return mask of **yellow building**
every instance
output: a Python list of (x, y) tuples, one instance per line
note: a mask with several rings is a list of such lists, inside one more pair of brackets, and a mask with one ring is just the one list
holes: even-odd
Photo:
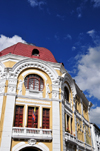
[(90, 127), (89, 116), (89, 110), (92, 104), (92, 103), (88, 101), (83, 93), (76, 84), (75, 82), (67, 71), (62, 64), (57, 62), (53, 55), (48, 49), (26, 44), (18, 43), (0, 52), (0, 151), (91, 151), (92, 147)]

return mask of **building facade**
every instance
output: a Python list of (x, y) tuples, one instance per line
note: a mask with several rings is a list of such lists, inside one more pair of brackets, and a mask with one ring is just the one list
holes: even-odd
[(100, 151), (100, 129), (96, 124), (92, 123), (91, 124), (91, 133), (93, 146), (94, 147), (94, 151)]
[(93, 151), (91, 136), (89, 117), (89, 111), (92, 103), (88, 101), (83, 93), (79, 88), (75, 82), (67, 71), (64, 67), (62, 63), (58, 63), (51, 52), (48, 49), (31, 45), (26, 44), (18, 43), (0, 52), (0, 151), (63, 151)]

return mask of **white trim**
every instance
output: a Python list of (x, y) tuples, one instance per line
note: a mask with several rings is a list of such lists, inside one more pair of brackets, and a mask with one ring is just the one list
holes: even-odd
[(65, 112), (71, 117), (73, 118), (72, 113), (68, 112), (70, 111), (65, 108)]
[(67, 87), (67, 88), (69, 92), (70, 95), (70, 90), (68, 85), (65, 83), (64, 83), (63, 87)]
[(42, 127), (42, 106), (40, 106), (40, 127)]
[(57, 79), (58, 75), (56, 71), (54, 70), (52, 66), (49, 66), (51, 65), (47, 63), (49, 62), (37, 59), (30, 58), (28, 59), (24, 59), (20, 61), (13, 66), (12, 71), (13, 72), (15, 73), (16, 77), (17, 78), (20, 73), (24, 70), (30, 68), (36, 68), (40, 69), (48, 74), (51, 79), (52, 82)]
[(46, 105), (34, 104), (27, 103), (23, 102), (25, 103), (20, 102), (16, 102), (17, 106), (18, 104), (21, 105), (19, 104), (24, 105), (25, 105), (25, 104), (29, 106), (37, 106), (40, 107), (38, 106), (47, 107), (52, 107), (50, 105)]
[(26, 126), (27, 122), (27, 104), (25, 104), (25, 114), (24, 112), (25, 117), (24, 126)]
[(46, 102), (35, 100), (23, 99), (16, 99), (16, 101), (20, 101), (24, 102), (22, 101), (26, 102), (24, 101), (35, 103), (46, 104), (50, 104), (50, 102), (47, 102), (46, 100)]
[(75, 97), (77, 93), (76, 90), (75, 84), (73, 79), (72, 78), (69, 73), (65, 73), (61, 76), (63, 77), (62, 86), (64, 90), (64, 86), (63, 86), (66, 81), (69, 85), (71, 89), (73, 95), (73, 99)]
[(8, 61), (16, 62), (16, 63), (20, 60), (17, 59), (9, 58), (7, 59), (2, 61), (2, 63), (4, 63)]

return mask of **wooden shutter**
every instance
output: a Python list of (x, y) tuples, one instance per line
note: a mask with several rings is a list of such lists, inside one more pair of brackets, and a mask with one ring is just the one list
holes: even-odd
[(34, 109), (34, 107), (29, 107), (28, 110), (28, 127), (34, 128), (38, 128), (38, 108), (36, 108), (36, 113), (35, 114), (36, 118), (35, 122), (32, 118), (32, 116)]
[(23, 124), (23, 106), (16, 106), (15, 111), (15, 119), (14, 126), (17, 127), (24, 125)]
[(43, 112), (43, 116), (42, 127), (46, 129), (49, 129), (50, 117), (49, 119), (50, 114), (49, 116), (50, 113), (50, 110), (49, 109), (45, 109), (44, 107)]

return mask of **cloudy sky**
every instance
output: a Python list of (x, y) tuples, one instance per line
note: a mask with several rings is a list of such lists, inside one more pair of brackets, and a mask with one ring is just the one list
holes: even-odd
[(8, 0), (0, 0), (0, 51), (7, 47), (12, 45), (18, 42), (25, 42), (32, 43), (37, 46), (44, 47), (48, 48), (54, 55), (58, 62), (63, 62), (65, 67), (71, 75), (76, 81), (79, 86), (84, 92), (89, 101), (93, 102), (93, 106), (90, 112), (90, 116), (91, 122), (96, 123), (100, 128), (100, 0)]

